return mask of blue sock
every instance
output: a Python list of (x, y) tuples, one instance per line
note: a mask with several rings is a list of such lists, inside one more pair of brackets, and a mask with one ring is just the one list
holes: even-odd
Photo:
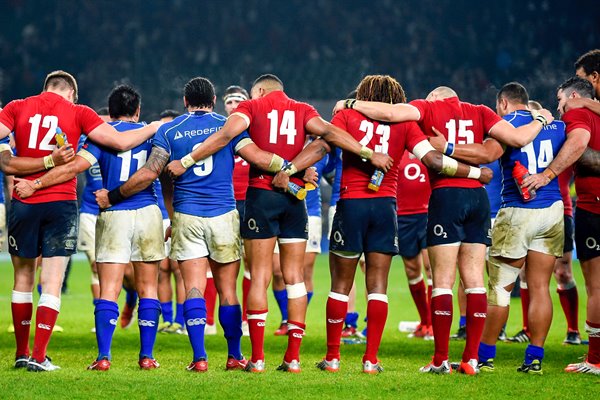
[(532, 363), (536, 359), (541, 361), (544, 357), (544, 349), (545, 348), (536, 346), (529, 344), (526, 349), (525, 352), (525, 358), (524, 363), (528, 365)]
[(496, 356), (496, 345), (488, 345), (482, 342), (480, 342), (478, 353), (478, 357), (480, 362), (486, 362), (491, 359), (494, 359)]
[(282, 317), (282, 321), (287, 321), (288, 319), (288, 303), (287, 292), (285, 289), (279, 291), (273, 290), (274, 295), (280, 310)]
[(313, 296), (314, 292), (310, 291), (311, 292), (307, 292), (307, 300), (308, 304), (310, 303), (311, 299)]
[(459, 327), (465, 327), (466, 325), (466, 315), (461, 315), (460, 318), (459, 323)]
[(359, 313), (357, 312), (349, 312), (346, 314), (345, 321), (345, 325), (351, 327), (357, 328), (358, 327), (358, 323)]
[(101, 299), (93, 299), (93, 305), (96, 306), (100, 300)]
[(178, 303), (176, 304), (176, 308), (175, 323), (181, 324), (179, 325), (183, 326), (185, 325), (184, 311), (184, 308), (183, 303)]
[(119, 308), (117, 303), (112, 301), (97, 299), (99, 300), (95, 300), (95, 320), (96, 336), (98, 348), (98, 355), (97, 360), (104, 358), (111, 359), (111, 346), (114, 333), (119, 315)]
[(40, 296), (42, 293), (42, 286), (39, 282), (37, 285), (37, 291)]
[(241, 326), (242, 322), (242, 318), (241, 305), (237, 305), (219, 306), (219, 322), (224, 331), (224, 335), (227, 341), (228, 351), (228, 355), (232, 356), (240, 361), (243, 357), (241, 350), (241, 344), (242, 330)]
[(130, 289), (124, 288), (126, 292), (126, 304), (133, 308), (135, 307), (138, 297), (137, 293), (134, 289)]
[(161, 308), (160, 303), (157, 299), (145, 298), (139, 298), (138, 315), (138, 323), (140, 334), (140, 340), (141, 344), (139, 358), (153, 358), (153, 350), (156, 339), (158, 322)]
[(160, 303), (161, 307), (161, 311), (164, 323), (165, 322), (167, 322), (171, 324), (173, 323), (173, 305), (171, 301), (167, 301), (169, 302), (162, 302)]
[(204, 336), (207, 312), (206, 311), (206, 303), (204, 298), (193, 298), (186, 300), (183, 304), (184, 314), (188, 335), (193, 351), (193, 361), (195, 362), (201, 359), (207, 359), (204, 340)]

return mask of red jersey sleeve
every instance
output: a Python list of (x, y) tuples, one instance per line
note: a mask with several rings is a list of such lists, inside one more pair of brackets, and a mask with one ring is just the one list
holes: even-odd
[(425, 116), (429, 109), (429, 102), (426, 100), (414, 100), (410, 102), (409, 103), (409, 104), (415, 107), (419, 110), (420, 114), (420, 117), (419, 122), (423, 120)]
[(252, 122), (252, 114), (253, 116), (252, 107), (252, 100), (244, 100), (246, 101), (242, 101), (234, 111), (233, 114), (237, 114), (238, 113), (243, 115), (248, 118), (247, 119), (249, 126)]
[(15, 126), (16, 116), (16, 101), (12, 101), (5, 106), (0, 112), (0, 123), (6, 126), (9, 130), (13, 131)]
[(583, 109), (572, 109), (563, 114), (562, 119), (566, 126), (566, 133), (568, 134), (576, 129), (582, 129), (586, 130), (591, 133), (592, 131), (592, 125), (589, 114)]
[(406, 136), (406, 149), (412, 152), (415, 146), (419, 143), (427, 139), (427, 138), (420, 128), (416, 122), (405, 122)]
[(348, 130), (347, 128), (346, 113), (342, 112), (337, 112), (334, 116), (331, 121), (331, 123), (337, 127), (346, 131)]
[(316, 117), (320, 117), (320, 115), (314, 107), (306, 103), (304, 103), (306, 110), (304, 114), (304, 126), (312, 119)]
[(480, 105), (478, 106), (482, 118), (482, 122), (484, 130), (484, 133), (488, 133), (495, 124), (499, 122), (502, 118), (498, 115), (490, 108), (484, 105)]
[(97, 115), (97, 113), (90, 108), (82, 105), (77, 105), (78, 113), (78, 121), (80, 125), (81, 132), (88, 134), (103, 123), (102, 119)]

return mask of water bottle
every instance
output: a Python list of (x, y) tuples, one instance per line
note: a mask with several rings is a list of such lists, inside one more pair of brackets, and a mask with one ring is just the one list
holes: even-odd
[(519, 161), (515, 161), (515, 164), (512, 172), (512, 176), (521, 194), (522, 198), (524, 202), (528, 202), (536, 198), (536, 191), (533, 189), (529, 189), (525, 187), (521, 187), (524, 179), (530, 175), (526, 167), (522, 165)]
[(55, 138), (57, 145), (58, 148), (62, 147), (66, 144), (68, 143), (67, 137), (65, 133), (58, 127), (56, 129)]
[(299, 185), (290, 181), (288, 184), (287, 188), (287, 192), (291, 194), (299, 200), (304, 200), (306, 197), (307, 193), (305, 189)]
[(378, 169), (376, 169), (371, 177), (368, 185), (368, 189), (377, 192), (379, 191), (381, 184), (385, 174), (382, 170)]

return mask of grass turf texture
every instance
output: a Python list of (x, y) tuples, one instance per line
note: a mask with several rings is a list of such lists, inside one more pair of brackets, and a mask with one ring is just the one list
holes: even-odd
[[(546, 359), (543, 365), (544, 376), (531, 376), (515, 372), (523, 359), (524, 344), (499, 343), (495, 372), (472, 377), (456, 374), (441, 376), (418, 373), (418, 368), (426, 364), (433, 353), (433, 342), (408, 338), (397, 330), (399, 320), (417, 320), (417, 312), (410, 295), (400, 259), (395, 256), (390, 279), (389, 299), (390, 310), (379, 356), (385, 369), (381, 375), (369, 376), (361, 373), (361, 359), (365, 345), (342, 345), (342, 370), (335, 375), (318, 370), (313, 365), (325, 355), (325, 304), (329, 290), (329, 277), (327, 255), (320, 255), (315, 268), (315, 294), (308, 310), (307, 331), (301, 350), (303, 372), (299, 375), (283, 373), (274, 370), (282, 359), (288, 337), (275, 337), (272, 333), (279, 325), (280, 313), (271, 294), (265, 344), (267, 371), (260, 375), (225, 371), (226, 347), (220, 326), (218, 335), (207, 337), (206, 345), (209, 356), (209, 372), (202, 374), (186, 372), (185, 368), (192, 356), (188, 338), (180, 335), (158, 334), (154, 355), (162, 366), (156, 371), (140, 371), (137, 365), (139, 345), (138, 330), (135, 325), (126, 330), (117, 328), (113, 343), (113, 362), (111, 370), (105, 373), (85, 370), (97, 354), (95, 336), (90, 330), (94, 324), (93, 309), (89, 287), (89, 267), (85, 261), (75, 261), (69, 280), (69, 291), (62, 299), (62, 309), (57, 323), (64, 327), (64, 332), (54, 334), (49, 347), (49, 355), (62, 369), (56, 372), (35, 374), (12, 368), (14, 357), (14, 336), (5, 331), (10, 322), (10, 297), (12, 281), (12, 268), (7, 261), (0, 264), (0, 373), (0, 398), (166, 398), (343, 398), (347, 399), (400, 398), (425, 399), (458, 397), (467, 398), (541, 398), (580, 399), (600, 390), (598, 376), (566, 374), (562, 370), (569, 362), (574, 362), (587, 351), (587, 346), (562, 346), (566, 331), (566, 322), (560, 306), (553, 281), (551, 290), (554, 303), (554, 319), (546, 345)], [(520, 330), (521, 314), (519, 299), (513, 299), (512, 312), (506, 332), (511, 335)], [(585, 291), (579, 264), (575, 263), (574, 269), (580, 295), (580, 330), (585, 320)], [(364, 282), (362, 274), (358, 273), (358, 309), (361, 315), (360, 330), (365, 326), (362, 320), (365, 314)], [(451, 361), (459, 360), (465, 342), (450, 342)], [(250, 340), (245, 336), (242, 343), (245, 356), (250, 356)], [(459, 309), (455, 304), (455, 332)]]

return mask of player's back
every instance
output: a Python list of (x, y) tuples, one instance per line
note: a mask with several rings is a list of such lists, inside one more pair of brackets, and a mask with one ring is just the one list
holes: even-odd
[[(235, 147), (242, 138), (247, 137), (247, 133), (238, 136), (225, 147), (211, 156), (199, 161), (174, 181), (174, 191), (173, 206), (175, 211), (196, 216), (211, 217), (221, 215), (234, 209), (235, 205), (232, 181), (234, 162)], [(213, 112), (196, 111), (185, 114), (162, 126), (155, 136), (153, 145), (166, 149), (170, 152), (170, 160), (180, 159), (197, 147), (209, 137), (220, 130), (226, 121), (225, 117)]]
[[(501, 118), (488, 107), (483, 105), (475, 105), (460, 101), (456, 96), (442, 100), (431, 101), (423, 100), (413, 100), (409, 103), (419, 109), (421, 115), (418, 124), (427, 136), (435, 136), (434, 127), (445, 137), (449, 144), (465, 144), (482, 143), (485, 135)], [(475, 179), (449, 177), (431, 174), (432, 188), (447, 187), (477, 188), (483, 185)]]
[(418, 143), (426, 139), (415, 122), (407, 122), (396, 124), (386, 124), (368, 118), (355, 110), (346, 109), (336, 114), (332, 120), (333, 124), (347, 131), (362, 145), (370, 148), (377, 152), (389, 154), (395, 161), (393, 166), (385, 175), (377, 192), (368, 189), (368, 183), (375, 170), (372, 165), (364, 161), (357, 155), (350, 153), (343, 153), (343, 171), (341, 183), (341, 198), (355, 198), (396, 197), (398, 176), (399, 161), (402, 157), (405, 149), (410, 150)]
[[(39, 95), (29, 97), (25, 99), (12, 101), (0, 112), (0, 122), (14, 132), (15, 144), (15, 151), (19, 156), (39, 158), (51, 154), (56, 145), (55, 135), (58, 127), (66, 134), (68, 142), (76, 146), (82, 133), (88, 133), (103, 123), (94, 111), (88, 107), (71, 103), (59, 95), (51, 92), (44, 92)], [(20, 200), (26, 203), (36, 203), (65, 200), (76, 200), (76, 179), (36, 191), (32, 196), (25, 200)], [(43, 175), (44, 171), (26, 177), (32, 180)]]
[(246, 192), (249, 185), (249, 180), (250, 164), (241, 157), (239, 156), (235, 156), (234, 161), (235, 161), (233, 175), (234, 196), (237, 201), (241, 201), (246, 199)]
[[(523, 202), (520, 191), (511, 175), (516, 161), (518, 161), (527, 168), (531, 175), (541, 173), (553, 160), (558, 153), (565, 140), (565, 124), (561, 121), (556, 121), (546, 126), (542, 130), (531, 143), (521, 148), (514, 148), (508, 147), (501, 158), (501, 169), (503, 178), (502, 199), (502, 207), (543, 208), (551, 206), (554, 202), (562, 200), (557, 179), (553, 179), (549, 184), (538, 189), (536, 194), (536, 198), (528, 202)], [(530, 123), (533, 119), (529, 110), (518, 110), (505, 116), (504, 119), (516, 127)]]
[[(290, 98), (282, 91), (273, 91), (263, 97), (244, 101), (238, 105), (233, 115), (240, 115), (249, 122), (248, 131), (252, 140), (263, 150), (275, 153), (287, 160), (291, 160), (302, 151), (306, 138), (305, 126), (309, 120), (320, 116), (313, 107), (306, 103), (296, 101)], [(251, 166), (250, 173), (250, 186), (264, 189), (272, 190), (271, 183), (273, 177)], [(292, 179), (295, 183), (303, 185), (302, 181), (294, 177)]]
[(405, 151), (399, 164), (399, 168), (397, 194), (397, 215), (409, 215), (427, 212), (429, 199), (431, 191), (427, 168), (409, 151)]
[[(151, 140), (146, 141), (132, 149), (123, 152), (119, 152), (94, 143), (93, 141), (87, 140), (83, 147), (97, 159), (101, 171), (103, 187), (109, 190), (115, 189), (125, 182), (139, 169), (145, 164), (152, 147)], [(138, 209), (153, 204), (157, 204), (157, 200), (154, 189), (154, 185), (150, 185), (138, 193), (124, 200), (118, 204), (108, 209), (109, 211)], [(121, 121), (108, 122), (118, 131), (122, 132), (143, 127), (145, 123), (140, 123)]]

